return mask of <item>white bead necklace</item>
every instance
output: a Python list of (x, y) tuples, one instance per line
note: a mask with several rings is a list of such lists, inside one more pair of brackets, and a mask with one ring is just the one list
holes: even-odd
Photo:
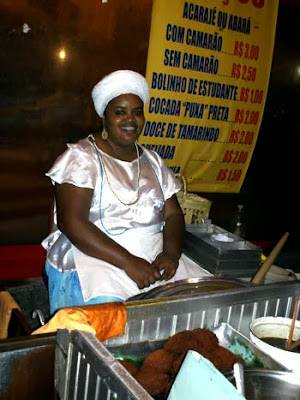
[(111, 191), (119, 202), (123, 205), (128, 206), (135, 204), (139, 199), (140, 195), (139, 190), (140, 192), (140, 177), (141, 173), (140, 158), (140, 154), (137, 143), (135, 141), (134, 143), (136, 150), (137, 154), (138, 166), (137, 189), (136, 196), (135, 200), (132, 201), (127, 203), (122, 201), (118, 195), (113, 188), (109, 180), (107, 172), (105, 166), (104, 160), (102, 157), (100, 161), (100, 155), (93, 136), (90, 137), (92, 137), (92, 141), (96, 150), (98, 157), (99, 163), (103, 165), (102, 166), (106, 179), (106, 180)]

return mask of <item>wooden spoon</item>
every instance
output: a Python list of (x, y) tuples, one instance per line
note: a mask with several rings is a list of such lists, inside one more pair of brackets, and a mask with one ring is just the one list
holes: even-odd
[(271, 266), (274, 262), (286, 241), (289, 235), (289, 232), (286, 232), (276, 245), (270, 254), (266, 259), (265, 261), (260, 267), (254, 276), (251, 281), (252, 284), (260, 284), (269, 270)]

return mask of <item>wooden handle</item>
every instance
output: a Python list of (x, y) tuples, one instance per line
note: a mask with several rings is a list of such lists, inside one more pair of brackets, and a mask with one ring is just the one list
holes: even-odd
[(287, 350), (290, 351), (291, 349), (292, 342), (294, 330), (296, 320), (298, 312), (299, 301), (299, 297), (297, 296), (295, 299), (295, 303), (294, 308), (293, 315), (290, 327), (288, 339)]
[(270, 254), (266, 259), (265, 261), (258, 270), (254, 276), (251, 281), (251, 283), (256, 284), (260, 284), (263, 280), (265, 276), (281, 250), (287, 239), (289, 235), (289, 232), (286, 232), (280, 240), (276, 245)]

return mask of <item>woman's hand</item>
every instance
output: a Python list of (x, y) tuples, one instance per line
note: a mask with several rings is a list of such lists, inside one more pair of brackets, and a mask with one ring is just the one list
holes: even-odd
[(161, 274), (160, 280), (170, 280), (175, 274), (178, 267), (178, 265), (179, 261), (177, 257), (171, 255), (164, 251), (158, 255), (153, 263), (154, 268), (158, 271), (160, 271), (160, 276)]
[(157, 269), (145, 260), (141, 258), (134, 257), (133, 262), (128, 266), (124, 270), (131, 279), (138, 285), (139, 289), (144, 289), (142, 288), (148, 287), (152, 284), (161, 279), (161, 275), (158, 269)]

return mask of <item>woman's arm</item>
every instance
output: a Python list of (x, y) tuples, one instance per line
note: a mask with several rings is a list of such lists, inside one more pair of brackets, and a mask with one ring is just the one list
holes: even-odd
[(160, 271), (164, 271), (161, 278), (163, 280), (169, 280), (174, 276), (178, 267), (178, 263), (182, 252), (185, 225), (183, 213), (177, 199), (176, 195), (174, 195), (166, 201), (164, 211), (165, 224), (163, 234), (164, 241), (163, 244), (163, 251), (157, 257), (153, 264)]
[(80, 188), (70, 184), (64, 183), (55, 185), (55, 193), (57, 209), (57, 225), (59, 230), (64, 233), (77, 248), (88, 255), (108, 262), (125, 271), (129, 277), (135, 281), (139, 288), (147, 287), (161, 277), (159, 272), (152, 267), (146, 260), (134, 256), (125, 249), (110, 238), (89, 220), (89, 214), (93, 193), (93, 189)]

